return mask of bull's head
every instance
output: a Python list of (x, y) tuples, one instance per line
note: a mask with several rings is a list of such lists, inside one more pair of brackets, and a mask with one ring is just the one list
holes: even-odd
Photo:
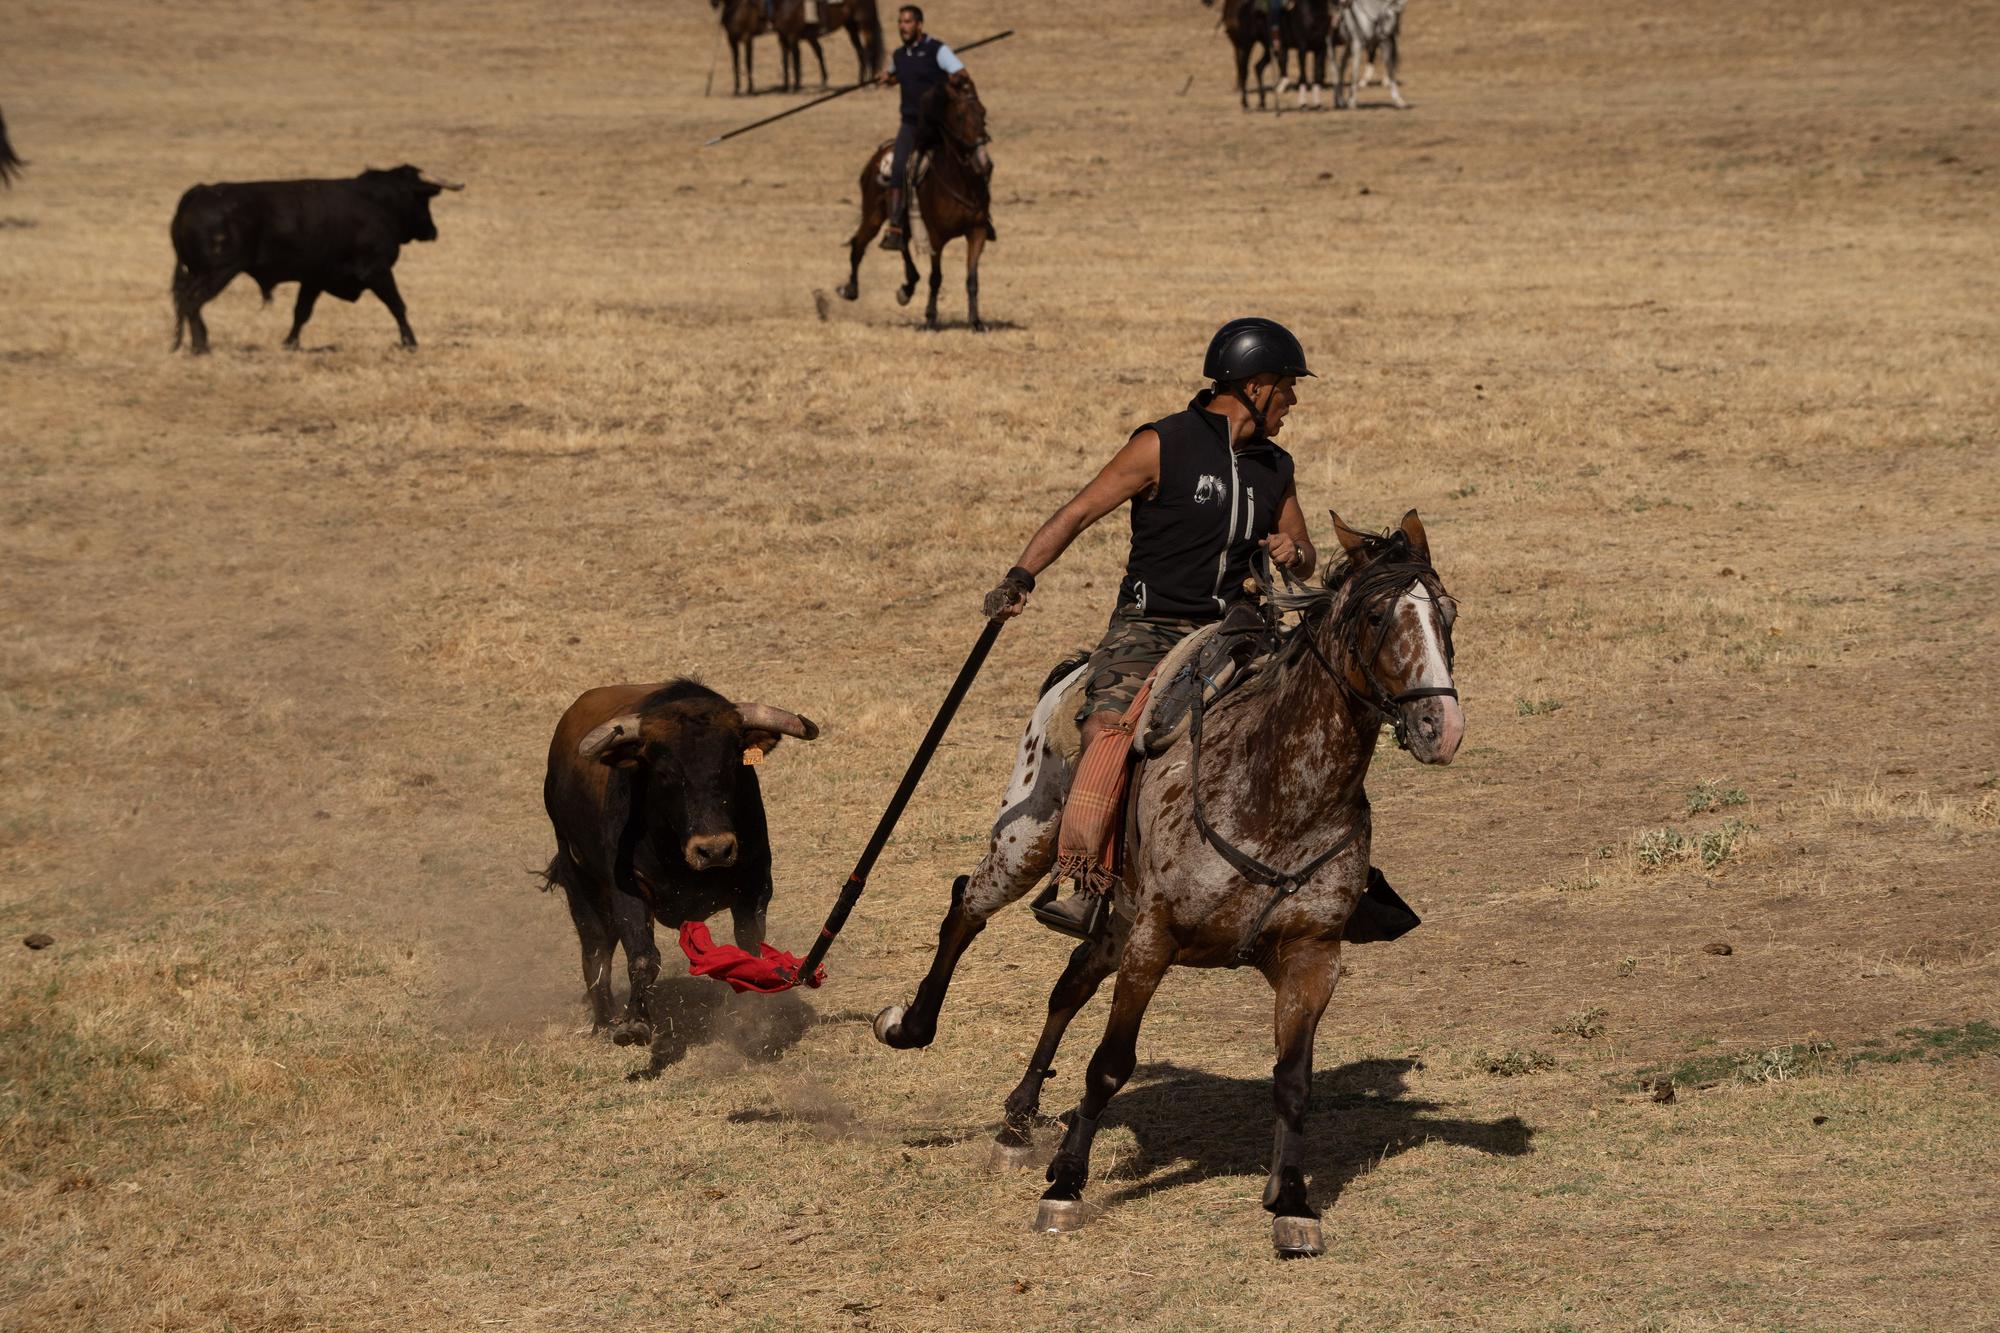
[(394, 195), (397, 215), (401, 223), (401, 241), (431, 242), (436, 240), (438, 234), (430, 213), (429, 202), (443, 191), (460, 191), (465, 188), (463, 182), (452, 182), (433, 177), (413, 165), (405, 164), (391, 170), (370, 169), (363, 172), (360, 179), (382, 187)]
[[(688, 866), (696, 871), (729, 867), (738, 859), (738, 817), (741, 805), (759, 802), (755, 777), (746, 768), (762, 760), (786, 735), (809, 741), (819, 736), (817, 725), (802, 716), (762, 703), (734, 703), (700, 686), (679, 685), (660, 692), (635, 711), (622, 714), (594, 728), (578, 743), (578, 755), (586, 761), (645, 772), (647, 800), (652, 804), (656, 827), (672, 830), (681, 841), (681, 853)], [(748, 814), (762, 832), (760, 807)]]

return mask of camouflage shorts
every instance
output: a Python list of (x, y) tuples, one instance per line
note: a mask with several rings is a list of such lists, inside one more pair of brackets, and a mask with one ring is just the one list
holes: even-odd
[(1120, 606), (1112, 615), (1106, 632), (1089, 659), (1085, 676), (1085, 698), (1075, 717), (1079, 726), (1092, 714), (1103, 710), (1122, 715), (1156, 665), (1184, 638), (1209, 621), (1146, 615), (1129, 606)]

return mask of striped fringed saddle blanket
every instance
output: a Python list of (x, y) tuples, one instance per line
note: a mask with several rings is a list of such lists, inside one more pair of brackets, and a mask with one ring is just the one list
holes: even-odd
[(1156, 667), (1119, 720), (1099, 735), (1081, 757), (1063, 810), (1054, 879), (1073, 879), (1085, 891), (1101, 893), (1116, 889), (1119, 879), (1126, 791), (1135, 757), (1132, 734), (1144, 712), (1158, 671)]

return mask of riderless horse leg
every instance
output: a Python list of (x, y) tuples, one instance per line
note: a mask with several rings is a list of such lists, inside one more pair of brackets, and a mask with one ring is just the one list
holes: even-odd
[(1093, 998), (1104, 978), (1116, 970), (1118, 954), (1117, 931), (1104, 931), (1093, 939), (1080, 943), (1073, 951), (1064, 970), (1050, 994), (1046, 1022), (1022, 1080), (1005, 1101), (1003, 1124), (996, 1141), (1002, 1149), (1021, 1149), (1030, 1146), (1032, 1126), (1039, 1112), (1041, 1087), (1054, 1072), (1050, 1065), (1070, 1024), (1078, 1012)]
[(1312, 1056), (1316, 1027), (1332, 995), (1339, 971), (1340, 945), (1335, 941), (1299, 943), (1283, 948), (1281, 957), (1264, 969), (1275, 990), (1275, 1032), (1278, 1057), (1274, 1068), (1273, 1085), (1276, 1114), (1272, 1163), (1262, 1205), (1274, 1215), (1273, 1240), (1280, 1257), (1314, 1257), (1324, 1252), (1318, 1212), (1310, 1206), (1303, 1169), (1304, 1125), (1311, 1090)]
[(976, 224), (966, 238), (967, 250), (967, 268), (966, 285), (969, 327), (974, 333), (982, 333), (987, 330), (979, 314), (978, 301), (979, 284), (978, 266), (987, 238), (984, 224)]
[[(809, 43), (818, 63), (820, 78), (820, 86), (823, 90), (828, 85), (828, 77), (824, 54), (820, 43), (817, 37), (809, 34), (805, 40)], [(802, 67), (800, 73), (800, 83), (802, 87)]]
[(1266, 110), (1266, 97), (1265, 70), (1274, 62), (1271, 47), (1267, 44), (1255, 67), (1255, 76), (1258, 82), (1259, 98), (1258, 110)]
[(1248, 112), (1247, 90), (1249, 47), (1245, 45), (1236, 45), (1235, 50), (1235, 57), (1240, 106), (1241, 110)]
[(1399, 109), (1406, 108), (1406, 103), (1401, 94), (1397, 78), (1399, 62), (1398, 48), (1399, 40), (1397, 34), (1392, 32), (1385, 44), (1383, 71), (1387, 87), (1392, 104)]
[(1048, 1169), (1049, 1188), (1045, 1191), (1036, 1217), (1036, 1230), (1065, 1232), (1082, 1224), (1082, 1190), (1087, 1182), (1090, 1151), (1100, 1118), (1107, 1104), (1128, 1080), (1136, 1064), (1136, 1042), (1143, 1015), (1173, 958), (1173, 946), (1165, 926), (1142, 919), (1126, 945), (1106, 1032), (1089, 1064), (1083, 1094), (1065, 1138)]
[(877, 1039), (899, 1050), (927, 1046), (934, 1038), (942, 1005), (959, 959), (993, 914), (1030, 892), (1053, 868), (1063, 803), (1071, 777), (1069, 761), (1045, 744), (1032, 723), (986, 852), (972, 873), (953, 882), (951, 907), (940, 926), (938, 946), (932, 964), (907, 1008), (893, 1004), (878, 1013), (872, 1028)]

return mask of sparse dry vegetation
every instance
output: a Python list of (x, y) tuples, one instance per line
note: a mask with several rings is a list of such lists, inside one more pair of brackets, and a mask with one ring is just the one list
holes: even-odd
[[(0, 1214), (0, 1324), (27, 1329), (766, 1327), (1953, 1328), (1992, 1320), (1996, 1148), (1995, 729), (1983, 686), (1996, 643), (1996, 17), (1987, 7), (1679, 5), (1671, 15), (1415, 0), (1404, 40), (1407, 113), (1240, 116), (1211, 10), (1185, 2), (930, 7), (948, 39), (1019, 28), (971, 60), (992, 116), (1000, 241), (981, 267), (988, 336), (920, 333), (872, 254), (857, 305), (813, 301), (841, 279), (859, 161), (892, 123), (887, 99), (862, 94), (705, 153), (695, 143), (789, 101), (701, 97), (715, 26), (706, 5), (101, 3), (10, 15), (0, 105), (29, 172), (0, 196)], [(763, 770), (778, 857), (774, 942), (804, 948), (971, 638), (980, 596), (1036, 523), (1140, 423), (1181, 405), (1213, 325), (1248, 309), (1285, 319), (1322, 367), (1286, 428), (1309, 517), (1381, 525), (1417, 506), (1452, 594), (1468, 740), (1451, 768), (1422, 771), (1386, 747), (1371, 778), (1375, 859), (1426, 922), (1404, 941), (1355, 949), (1320, 1035), (1308, 1164), (1331, 1253), (1280, 1267), (1257, 1199), (1270, 1146), (1270, 995), (1254, 973), (1171, 973), (1147, 1018), (1139, 1072), (1099, 1135), (1092, 1225), (1063, 1240), (1028, 1234), (1040, 1173), (992, 1170), (985, 1150), (1068, 949), (1022, 915), (999, 918), (968, 955), (934, 1049), (891, 1053), (865, 1027), (925, 967), (950, 878), (977, 858), (1033, 688), (1061, 651), (1100, 632), (1124, 545), (1114, 518), (1056, 566), (995, 652), (832, 957), (826, 989), (761, 999), (678, 976), (667, 986), (683, 1057), (656, 1083), (626, 1081), (643, 1057), (585, 1038), (573, 929), (531, 875), (550, 852), (538, 784), (553, 721), (585, 686), (687, 671), (822, 721)], [(342, 174), (409, 161), (469, 181), (397, 270), (422, 350), (403, 355), (385, 311), (324, 300), (297, 355), (245, 280), (209, 308), (215, 356), (170, 358), (168, 218), (194, 181)], [(1074, 1027), (1045, 1109), (1075, 1097), (1104, 1000)], [(963, 323), (955, 252), (943, 312)]]

